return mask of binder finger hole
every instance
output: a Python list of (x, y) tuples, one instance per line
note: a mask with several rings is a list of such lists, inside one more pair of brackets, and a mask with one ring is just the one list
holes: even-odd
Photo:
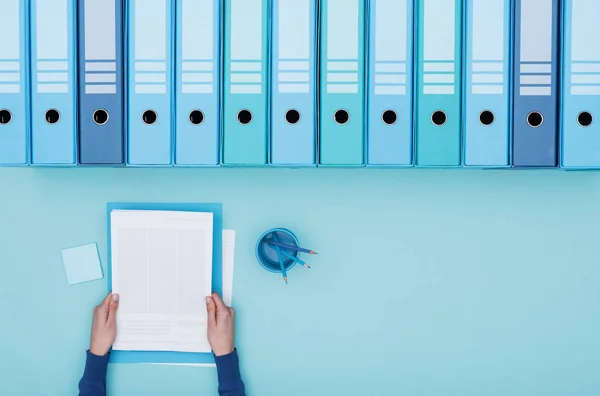
[(348, 112), (348, 111), (341, 109), (337, 110), (334, 114), (334, 118), (335, 122), (341, 125), (342, 125), (346, 124), (349, 120), (350, 116)]
[(587, 127), (591, 125), (593, 121), (593, 117), (591, 113), (584, 111), (579, 114), (577, 120), (580, 126)]
[(488, 110), (486, 110), (481, 112), (479, 117), (480, 123), (486, 126), (492, 125), (495, 120), (495, 116), (494, 113)]
[(531, 127), (536, 128), (542, 125), (543, 123), (543, 116), (541, 113), (537, 112), (532, 112), (528, 114), (527, 119), (527, 124)]
[(445, 112), (439, 110), (437, 111), (436, 111), (432, 114), (431, 119), (432, 123), (437, 126), (441, 126), (445, 124), (447, 120), (447, 116), (446, 116)]
[(99, 109), (93, 112), (93, 120), (95, 124), (99, 125), (103, 125), (107, 123), (109, 118), (109, 115), (107, 111), (103, 109)]
[(156, 112), (152, 110), (148, 110), (143, 113), (142, 119), (143, 121), (146, 125), (153, 125), (157, 120), (158, 116)]
[(189, 118), (190, 122), (194, 125), (199, 125), (203, 123), (204, 119), (204, 114), (202, 111), (198, 110), (195, 110), (190, 113)]
[(397, 114), (395, 111), (391, 110), (387, 110), (382, 114), (382, 118), (383, 122), (387, 125), (392, 125), (396, 123), (397, 119)]
[(55, 109), (49, 109), (45, 114), (45, 119), (47, 123), (51, 124), (55, 124), (59, 122), (60, 120), (60, 113)]
[(237, 118), (239, 123), (243, 125), (246, 125), (252, 122), (253, 117), (252, 113), (248, 110), (245, 109), (238, 112)]
[(9, 124), (12, 120), (12, 114), (9, 110), (5, 109), (1, 109), (0, 112), (0, 124), (3, 125)]
[(292, 109), (293, 110), (288, 110), (286, 113), (285, 118), (288, 123), (293, 125), (298, 123), (300, 120), (300, 114), (298, 110)]

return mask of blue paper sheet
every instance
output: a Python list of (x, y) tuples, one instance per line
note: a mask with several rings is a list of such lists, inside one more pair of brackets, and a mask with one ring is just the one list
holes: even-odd
[(101, 266), (96, 243), (93, 243), (85, 245), (61, 250), (61, 254), (68, 284), (71, 285), (104, 278), (103, 277)]
[[(110, 214), (112, 210), (159, 210), (209, 212), (213, 212), (213, 256), (212, 287), (213, 291), (222, 294), (222, 205), (215, 203), (130, 203), (107, 203), (108, 233), (108, 266), (107, 277), (109, 290), (112, 290), (111, 257), (111, 237), (110, 233), (111, 227)], [(173, 363), (196, 364), (214, 364), (214, 357), (212, 353), (197, 353), (154, 351), (111, 351), (110, 363)]]

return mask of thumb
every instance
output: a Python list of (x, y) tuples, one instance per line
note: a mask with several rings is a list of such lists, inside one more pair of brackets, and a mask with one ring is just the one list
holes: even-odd
[(108, 318), (107, 323), (110, 327), (116, 324), (116, 318), (117, 312), (119, 305), (119, 295), (117, 294), (113, 294), (109, 304)]
[(206, 297), (207, 308), (208, 318), (208, 324), (209, 328), (214, 327), (216, 327), (217, 322), (216, 321), (216, 307), (215, 302), (213, 298), (209, 296), (210, 297)]

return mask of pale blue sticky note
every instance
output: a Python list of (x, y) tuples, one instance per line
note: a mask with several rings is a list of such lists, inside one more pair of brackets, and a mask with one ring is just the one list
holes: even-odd
[(96, 243), (93, 243), (85, 245), (61, 250), (62, 259), (65, 269), (68, 284), (71, 285), (104, 278), (103, 277), (98, 251)]

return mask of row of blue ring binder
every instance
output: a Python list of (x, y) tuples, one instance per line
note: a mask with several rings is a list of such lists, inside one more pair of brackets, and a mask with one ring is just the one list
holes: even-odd
[(99, 0), (0, 0), (0, 165), (68, 166), (79, 165), (173, 166), (287, 166), (476, 167), (480, 168), (527, 167), (600, 168), (600, 125), (595, 119), (600, 112), (600, 11), (599, 0)]

